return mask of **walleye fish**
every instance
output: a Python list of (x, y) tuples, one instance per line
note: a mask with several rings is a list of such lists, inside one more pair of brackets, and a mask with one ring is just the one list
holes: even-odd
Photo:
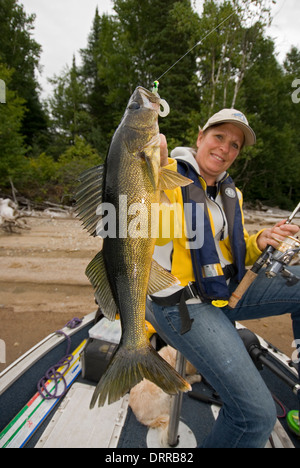
[(160, 167), (160, 143), (158, 117), (160, 97), (139, 86), (131, 97), (123, 117), (113, 137), (104, 166), (98, 166), (87, 171), (81, 177), (81, 183), (77, 195), (77, 212), (87, 230), (94, 236), (99, 234), (104, 238), (103, 248), (87, 267), (86, 273), (95, 290), (95, 296), (102, 312), (111, 321), (120, 313), (122, 332), (121, 341), (97, 387), (91, 401), (91, 409), (98, 400), (99, 407), (103, 405), (108, 397), (108, 404), (114, 403), (144, 378), (153, 382), (167, 393), (172, 394), (189, 390), (190, 386), (152, 347), (146, 334), (145, 318), (146, 296), (178, 282), (173, 276), (152, 260), (155, 244), (155, 234), (158, 223), (158, 216), (154, 216), (151, 208), (160, 202), (160, 197), (164, 190), (187, 185), (193, 182), (175, 172)]

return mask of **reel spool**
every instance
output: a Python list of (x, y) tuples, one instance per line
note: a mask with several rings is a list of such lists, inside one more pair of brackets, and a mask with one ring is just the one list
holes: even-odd
[(280, 243), (278, 247), (270, 257), (267, 262), (268, 266), (266, 272), (266, 276), (269, 278), (274, 278), (280, 273), (289, 279), (296, 278), (292, 273), (285, 269), (285, 266), (289, 265), (294, 257), (299, 253), (300, 249), (300, 241), (296, 237), (288, 236)]

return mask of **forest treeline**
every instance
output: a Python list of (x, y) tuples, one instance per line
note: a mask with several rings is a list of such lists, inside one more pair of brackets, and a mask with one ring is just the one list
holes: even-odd
[[(246, 114), (257, 135), (257, 146), (244, 150), (230, 171), (248, 203), (257, 201), (290, 209), (300, 200), (300, 52), (295, 46), (290, 49), (283, 63), (279, 63), (275, 49), (274, 40), (267, 35), (267, 28), (271, 21), (271, 7), (275, 0), (205, 0), (203, 10), (199, 15), (192, 0), (113, 0), (114, 15), (101, 14), (96, 10), (85, 49), (80, 50), (80, 63), (68, 63), (60, 74), (51, 78), (52, 92), (48, 100), (42, 100), (37, 76), (40, 65), (41, 47), (34, 39), (35, 15), (27, 15), (20, 0), (0, 0), (0, 79), (6, 83), (6, 103), (0, 103), (0, 193), (9, 194), (11, 181), (19, 194), (36, 201), (45, 200), (61, 203), (73, 203), (78, 176), (83, 170), (104, 161), (111, 138), (120, 120), (132, 91), (139, 85), (151, 89), (153, 81), (161, 76), (159, 92), (168, 102), (172, 110), (168, 117), (160, 120), (160, 129), (167, 137), (170, 149), (178, 145), (194, 146), (199, 126), (203, 126), (210, 115), (225, 107), (236, 107)], [(165, 75), (167, 70), (190, 49), (193, 49)]]

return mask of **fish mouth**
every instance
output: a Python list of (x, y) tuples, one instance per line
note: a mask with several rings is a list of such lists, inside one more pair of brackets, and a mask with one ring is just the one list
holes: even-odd
[(138, 87), (137, 90), (140, 94), (143, 101), (143, 106), (152, 110), (155, 110), (158, 114), (160, 107), (160, 103), (161, 101), (160, 97), (156, 95), (150, 91), (142, 87)]

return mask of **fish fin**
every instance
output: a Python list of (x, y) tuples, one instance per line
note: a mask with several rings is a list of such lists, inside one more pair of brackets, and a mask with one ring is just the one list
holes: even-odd
[(161, 175), (159, 182), (159, 188), (162, 190), (172, 190), (178, 187), (181, 187), (186, 186), (192, 183), (193, 183), (193, 181), (183, 176), (177, 172), (167, 169), (163, 167), (160, 171)]
[(95, 237), (97, 236), (96, 228), (98, 223), (102, 216), (97, 214), (97, 208), (102, 202), (102, 193), (104, 177), (104, 165), (99, 165), (88, 170), (81, 174), (80, 179), (80, 184), (75, 195), (77, 216), (82, 222), (84, 227)]
[(86, 274), (90, 281), (95, 291), (95, 297), (98, 304), (102, 312), (109, 321), (114, 321), (118, 310), (117, 306), (114, 300), (110, 285), (108, 280), (102, 252), (99, 252), (95, 257), (89, 264), (86, 270)]
[(179, 280), (170, 273), (160, 265), (154, 260), (152, 260), (149, 283), (148, 284), (148, 294), (150, 295), (154, 294), (175, 284), (179, 284)]
[(115, 353), (112, 358), (105, 373), (102, 377), (95, 390), (89, 407), (93, 409), (98, 399), (98, 406), (103, 406), (108, 398), (108, 405), (116, 402), (128, 392), (144, 378), (154, 383), (164, 391), (169, 394), (177, 394), (179, 391), (188, 392), (191, 388), (190, 384), (182, 377), (158, 354), (149, 343), (146, 346), (137, 350), (130, 350), (124, 346), (120, 346)]

